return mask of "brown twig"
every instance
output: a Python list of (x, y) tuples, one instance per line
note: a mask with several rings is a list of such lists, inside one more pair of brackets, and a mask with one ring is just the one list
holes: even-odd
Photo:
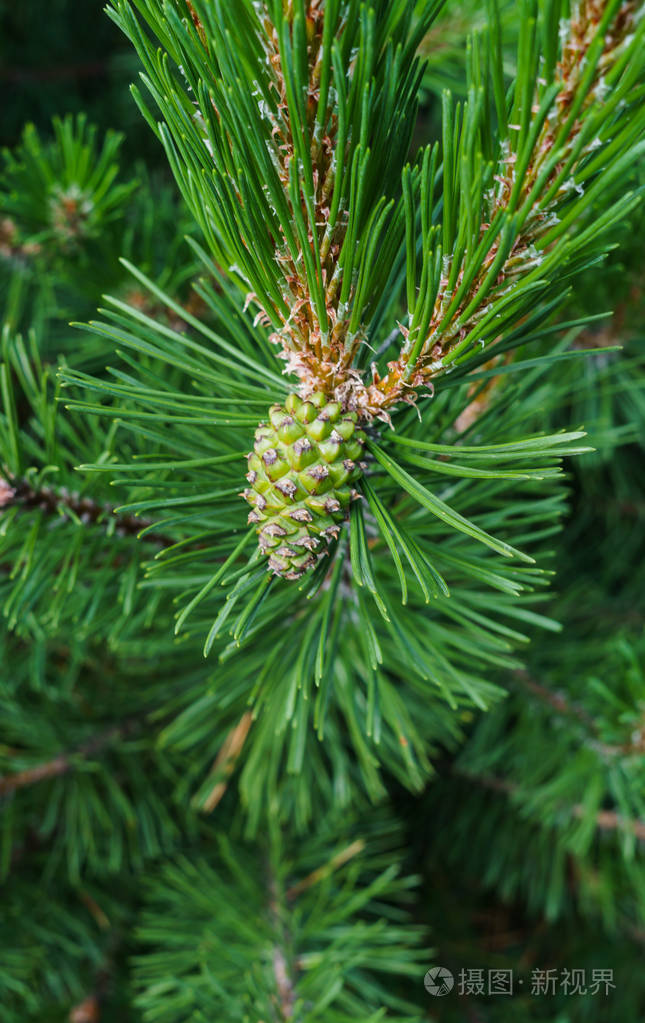
[(99, 1023), (101, 1012), (101, 1005), (111, 984), (111, 976), (113, 971), (115, 955), (122, 939), (119, 929), (115, 929), (104, 911), (87, 892), (81, 891), (80, 897), (102, 931), (109, 933), (102, 961), (96, 973), (92, 991), (78, 1004), (69, 1013), (69, 1023)]
[(543, 702), (548, 704), (559, 713), (577, 718), (587, 726), (595, 731), (595, 721), (581, 705), (570, 703), (562, 693), (556, 692), (537, 682), (524, 671), (516, 671), (513, 677)]
[(577, 718), (589, 731), (589, 745), (603, 756), (610, 757), (642, 753), (645, 748), (645, 736), (642, 731), (638, 733), (639, 737), (635, 740), (620, 744), (609, 744), (602, 741), (598, 735), (598, 730), (595, 719), (580, 705), (569, 701), (562, 693), (554, 691), (537, 682), (522, 671), (514, 672), (514, 677), (519, 681), (542, 702), (548, 704), (557, 712), (563, 715)]
[(293, 1010), (296, 998), (295, 985), (294, 979), (291, 973), (285, 952), (284, 927), (282, 916), (281, 900), (278, 888), (278, 882), (270, 866), (269, 868), (269, 910), (272, 923), (281, 940), (275, 942), (272, 952), (272, 963), (282, 1021), (287, 1021), (293, 1019)]
[[(615, 831), (619, 830), (632, 832), (640, 840), (645, 841), (645, 821), (638, 819), (627, 818), (613, 811), (601, 810), (596, 813), (595, 820), (596, 828), (601, 831)], [(479, 774), (454, 767), (454, 773), (462, 777), (475, 782), (493, 791), (509, 796), (519, 796), (523, 792), (522, 788), (518, 783), (489, 774)], [(584, 819), (589, 812), (583, 804), (575, 804), (570, 810), (571, 815), (578, 819)]]
[[(5, 480), (0, 478), (0, 508), (16, 505), (23, 509), (42, 509), (45, 513), (70, 518), (72, 514), (85, 525), (104, 525), (116, 518), (116, 536), (136, 536), (153, 525), (153, 522), (130, 515), (117, 514), (113, 506), (108, 503), (100, 503), (75, 491), (71, 493), (66, 487), (56, 488), (45, 486), (34, 488), (27, 480)], [(143, 538), (148, 542), (164, 547), (170, 546), (176, 541), (167, 535), (154, 531), (146, 532)]]
[(63, 775), (75, 769), (77, 758), (87, 759), (101, 752), (112, 745), (115, 740), (126, 737), (141, 725), (139, 720), (131, 720), (121, 725), (112, 727), (80, 745), (74, 751), (61, 753), (50, 760), (15, 773), (0, 777), (0, 795), (10, 795), (22, 788)]
[[(645, 842), (645, 821), (627, 818), (612, 811), (604, 810), (598, 812), (595, 819), (596, 827), (600, 830), (609, 831), (620, 830), (633, 832), (636, 838)], [(586, 815), (586, 809), (581, 805), (575, 805), (572, 811), (573, 815), (578, 818), (584, 818)]]

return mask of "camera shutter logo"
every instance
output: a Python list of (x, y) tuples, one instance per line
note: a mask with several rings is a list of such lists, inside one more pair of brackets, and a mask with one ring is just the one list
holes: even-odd
[(424, 978), (424, 985), (428, 993), (433, 996), (443, 996), (449, 994), (454, 985), (454, 978), (452, 973), (446, 968), (439, 966), (427, 971)]

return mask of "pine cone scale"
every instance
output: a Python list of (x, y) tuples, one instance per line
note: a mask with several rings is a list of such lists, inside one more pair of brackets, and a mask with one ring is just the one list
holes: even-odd
[(242, 494), (252, 508), (247, 521), (257, 526), (259, 548), (268, 558), (268, 569), (287, 579), (298, 579), (326, 554), (329, 543), (336, 539), (350, 503), (356, 493), (350, 485), (361, 475), (361, 459), (366, 436), (357, 426), (357, 413), (344, 411), (339, 403), (328, 399), (320, 392), (304, 401), (294, 394), (288, 397), (284, 406), (275, 404), (269, 411), (269, 422), (260, 424), (256, 430), (254, 448), (248, 457), (247, 489)]

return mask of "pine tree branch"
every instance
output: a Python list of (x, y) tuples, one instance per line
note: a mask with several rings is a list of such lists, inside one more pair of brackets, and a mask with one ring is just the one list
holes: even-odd
[[(395, 208), (400, 192), (400, 177), (412, 134), (421, 67), (415, 51), (442, 3), (432, 0), (421, 12), (403, 0), (375, 0), (359, 10), (351, 4), (305, 0), (301, 3), (244, 2), (235, 17), (199, 0), (171, 0), (176, 17), (171, 22), (155, 4), (113, 0), (116, 20), (133, 41), (154, 81), (150, 91), (167, 119), (165, 128), (179, 148), (172, 167), (220, 266), (258, 311), (257, 320), (269, 326), (289, 370), (299, 378), (303, 395), (320, 389), (329, 396), (348, 392), (361, 375), (353, 363), (366, 338), (365, 320), (380, 302), (402, 244), (402, 211)], [(138, 13), (146, 19), (176, 66), (177, 53), (182, 52), (181, 68), (172, 85), (173, 99), (161, 100), (168, 87), (151, 63), (152, 51), (140, 32)], [(182, 132), (169, 106), (177, 99), (182, 107)], [(200, 184), (192, 184), (198, 163)], [(207, 188), (210, 199), (196, 193)]]
[(101, 1016), (101, 1007), (104, 1002), (113, 982), (112, 978), (115, 957), (123, 936), (113, 926), (105, 913), (90, 894), (85, 891), (81, 891), (79, 896), (102, 931), (111, 931), (99, 966), (95, 973), (94, 982), (91, 993), (69, 1011), (69, 1023), (99, 1023)]
[(593, 719), (584, 708), (577, 704), (570, 703), (561, 692), (556, 692), (537, 682), (524, 671), (514, 672), (514, 677), (520, 682), (543, 702), (548, 704), (560, 714), (576, 717), (589, 728), (595, 729), (595, 723)]
[(135, 536), (146, 530), (142, 539), (162, 547), (168, 547), (175, 543), (174, 539), (164, 534), (150, 531), (155, 522), (130, 515), (119, 514), (113, 506), (106, 502), (100, 503), (90, 497), (82, 496), (77, 491), (71, 492), (66, 487), (56, 488), (47, 486), (35, 487), (27, 480), (8, 480), (0, 478), (0, 509), (15, 504), (24, 510), (33, 510), (39, 508), (49, 515), (69, 518), (70, 514), (84, 525), (106, 525), (114, 518), (116, 522), (115, 534), (120, 537)]
[(295, 979), (291, 972), (285, 951), (286, 945), (284, 930), (284, 919), (285, 909), (281, 900), (278, 880), (270, 864), (269, 867), (269, 911), (272, 925), (275, 931), (280, 937), (273, 946), (272, 955), (273, 972), (279, 1001), (279, 1007), (282, 1020), (287, 1021), (293, 1019), (293, 1009), (296, 998)]
[[(518, 228), (506, 252), (503, 231), (492, 232), (492, 240), (467, 288), (461, 288), (472, 252), (444, 253), (437, 295), (427, 332), (422, 340), (404, 328), (405, 343), (400, 358), (388, 365), (388, 372), (383, 378), (376, 374), (364, 400), (370, 410), (385, 409), (414, 396), (445, 368), (447, 358), (474, 333), (489, 313), (493, 300), (502, 298), (542, 263), (558, 236), (553, 230), (558, 224), (560, 207), (581, 187), (575, 180), (576, 170), (601, 142), (599, 138), (586, 139), (583, 133), (585, 112), (602, 104), (606, 90), (605, 76), (620, 57), (622, 47), (634, 32), (637, 3), (625, 2), (605, 31), (602, 51), (596, 62), (592, 82), (586, 82), (588, 57), (598, 38), (608, 7), (607, 0), (585, 0), (573, 12), (554, 82), (558, 89), (527, 160), (520, 146), (525, 131), (521, 124), (508, 124), (509, 136), (503, 140), (494, 186), (487, 198), (487, 216), (481, 224), (475, 250), (496, 223), (501, 225), (510, 214), (516, 215)], [(530, 112), (538, 124), (542, 106), (537, 94)], [(558, 154), (557, 164), (553, 160), (554, 149)]]
[[(601, 830), (606, 830), (611, 831), (618, 830), (631, 831), (640, 841), (645, 841), (645, 820), (636, 820), (627, 818), (613, 811), (604, 810), (599, 812), (596, 816), (596, 827)], [(578, 818), (584, 819), (586, 815), (586, 811), (584, 807), (580, 805), (576, 805), (571, 812)]]
[[(324, 5), (318, 0), (309, 0), (305, 7), (307, 31), (307, 84), (304, 102), (307, 118), (306, 128), (312, 165), (311, 175), (314, 192), (312, 217), (302, 192), (298, 194), (300, 205), (298, 216), (307, 226), (307, 245), (321, 264), (315, 271), (322, 288), (314, 295), (307, 271), (307, 261), (290, 251), (284, 232), (276, 250), (276, 258), (285, 283), (282, 290), (286, 311), (282, 316), (282, 326), (270, 335), (270, 340), (280, 348), (288, 370), (296, 375), (309, 393), (318, 390), (333, 394), (335, 381), (347, 375), (355, 357), (357, 342), (347, 344), (353, 293), (341, 304), (343, 275), (339, 260), (349, 224), (349, 210), (341, 205), (331, 220), (332, 195), (340, 170), (350, 151), (349, 141), (341, 142), (338, 150), (338, 119), (330, 104), (320, 122), (319, 113), (324, 27)], [(294, 223), (296, 216), (290, 185), (294, 163), (298, 158), (294, 134), (300, 129), (293, 121), (278, 31), (272, 21), (267, 6), (263, 4), (261, 17), (267, 65), (273, 73), (272, 86), (277, 103), (275, 114), (267, 108), (279, 177)], [(272, 323), (278, 311), (265, 308), (255, 293), (248, 293), (247, 302), (261, 306), (256, 322)], [(340, 43), (347, 25), (343, 18), (333, 35)], [(324, 302), (319, 301), (324, 287)], [(328, 125), (324, 132), (321, 123)]]
[(88, 759), (108, 749), (118, 740), (126, 737), (138, 729), (141, 723), (137, 718), (118, 726), (114, 726), (82, 744), (72, 751), (60, 754), (48, 761), (9, 775), (0, 776), (0, 796), (12, 794), (20, 789), (30, 786), (44, 780), (50, 780), (65, 774), (75, 769), (79, 758)]
[(366, 842), (362, 839), (357, 839), (338, 853), (326, 864), (316, 869), (300, 881), (289, 888), (286, 894), (288, 899), (293, 899), (312, 886), (328, 876), (334, 871), (364, 850)]
[[(645, 820), (627, 818), (613, 811), (603, 810), (597, 812), (594, 819), (596, 828), (601, 831), (614, 831), (619, 830), (633, 833), (638, 840), (645, 841)], [(486, 788), (510, 797), (520, 796), (523, 792), (522, 786), (510, 780), (487, 774), (480, 774), (455, 767), (454, 771), (457, 775), (479, 784)], [(586, 819), (588, 815), (588, 809), (583, 804), (575, 804), (569, 810), (570, 816), (580, 819)]]
[(576, 717), (590, 731), (588, 746), (605, 757), (612, 757), (642, 753), (645, 749), (645, 734), (641, 732), (636, 740), (620, 744), (608, 744), (599, 739), (596, 721), (580, 704), (569, 702), (561, 692), (556, 692), (537, 682), (524, 672), (516, 672), (514, 676), (519, 681), (542, 702), (547, 704), (563, 716)]

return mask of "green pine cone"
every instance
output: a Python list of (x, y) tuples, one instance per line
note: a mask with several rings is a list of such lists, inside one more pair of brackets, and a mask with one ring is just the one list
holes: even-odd
[(361, 474), (365, 464), (360, 461), (366, 436), (357, 426), (357, 415), (353, 412), (344, 412), (340, 404), (317, 392), (304, 401), (295, 394), (290, 394), (283, 405), (273, 405), (269, 411), (269, 424), (261, 423), (256, 430), (254, 449), (248, 456), (249, 471), (246, 477), (250, 485), (243, 495), (252, 507), (248, 521), (258, 524), (259, 547), (269, 557), (269, 568), (276, 574), (288, 579), (298, 579), (327, 552), (327, 544), (337, 536), (351, 500), (358, 495), (351, 485)]

